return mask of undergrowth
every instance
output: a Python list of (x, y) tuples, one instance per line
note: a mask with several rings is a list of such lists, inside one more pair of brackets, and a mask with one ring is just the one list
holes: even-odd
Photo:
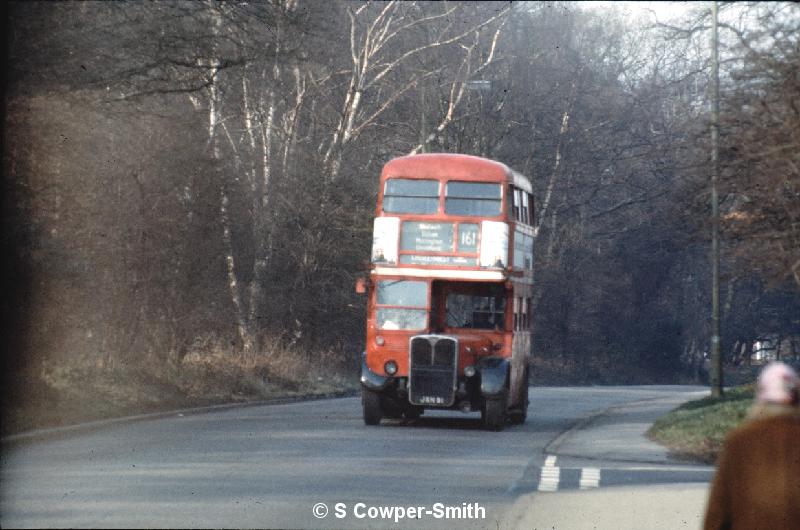
[(139, 365), (116, 363), (110, 366), (87, 362), (49, 363), (17, 383), (15, 392), (5, 397), (2, 427), (3, 435), (35, 429), (60, 426), (89, 421), (159, 411), (208, 405), (290, 397), (305, 397), (342, 393), (357, 390), (358, 380), (355, 360), (347, 361), (333, 351), (308, 351), (295, 347), (269, 346), (247, 360), (239, 352), (226, 351), (220, 343), (209, 341), (195, 348), (178, 360), (166, 361), (153, 360)]

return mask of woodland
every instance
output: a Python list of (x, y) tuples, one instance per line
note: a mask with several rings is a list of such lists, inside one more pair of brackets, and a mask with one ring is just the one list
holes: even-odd
[[(532, 178), (535, 193), (533, 384), (669, 383), (703, 381), (710, 334), (710, 2), (690, 4), (681, 18), (660, 21), (604, 5), (563, 2), (382, 2), (274, 0), (262, 2), (17, 2), (5, 6), (2, 229), (4, 409), (20, 427), (171, 405), (355, 388), (364, 332), (365, 302), (352, 286), (368, 267), (378, 174), (392, 157), (427, 152), (465, 153), (496, 159)], [(749, 365), (754, 346), (772, 340), (786, 357), (800, 355), (800, 7), (790, 2), (722, 3), (720, 7), (720, 166), (722, 354), (726, 367)]]

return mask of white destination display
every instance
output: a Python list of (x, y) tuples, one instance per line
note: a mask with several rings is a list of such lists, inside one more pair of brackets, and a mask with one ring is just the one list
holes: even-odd
[(433, 252), (452, 252), (454, 249), (453, 241), (454, 231), (454, 225), (450, 223), (408, 222), (404, 222), (402, 226), (400, 248), (404, 251)]

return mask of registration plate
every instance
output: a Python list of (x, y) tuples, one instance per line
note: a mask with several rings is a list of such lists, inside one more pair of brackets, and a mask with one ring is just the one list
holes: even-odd
[(443, 397), (433, 396), (420, 396), (417, 401), (422, 404), (441, 405), (447, 404)]

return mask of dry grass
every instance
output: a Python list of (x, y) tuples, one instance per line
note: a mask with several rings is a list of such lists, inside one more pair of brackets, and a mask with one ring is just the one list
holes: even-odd
[(186, 396), (197, 398), (213, 397), (217, 399), (228, 398), (234, 400), (256, 396), (262, 398), (323, 394), (353, 389), (354, 374), (348, 373), (339, 356), (330, 351), (308, 353), (298, 348), (284, 348), (273, 345), (250, 359), (244, 359), (241, 355), (228, 353), (218, 346), (188, 354), (182, 359), (176, 382)]
[(272, 345), (246, 362), (237, 352), (226, 351), (220, 341), (208, 340), (196, 343), (191, 352), (177, 362), (151, 362), (137, 367), (121, 364), (109, 367), (86, 363), (78, 365), (52, 364), (45, 366), (27, 381), (19, 381), (19, 390), (3, 408), (3, 435), (34, 429), (59, 426), (100, 419), (182, 408), (288, 397), (302, 397), (340, 393), (357, 390), (358, 382), (354, 361), (349, 368), (340, 355), (330, 351), (312, 352)]

